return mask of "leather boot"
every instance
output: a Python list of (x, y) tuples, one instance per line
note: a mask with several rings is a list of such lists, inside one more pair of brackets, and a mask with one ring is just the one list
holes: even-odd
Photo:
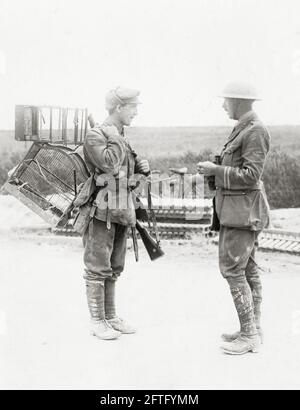
[[(226, 334), (226, 333), (221, 335), (221, 339), (225, 342), (232, 342), (238, 338), (241, 334), (241, 332), (239, 331), (236, 332), (231, 334)], [(263, 332), (262, 329), (257, 329), (261, 344), (263, 344), (264, 338)]]
[(87, 300), (90, 313), (91, 321), (91, 326), (90, 330), (91, 334), (103, 340), (110, 340), (118, 338), (121, 334), (121, 333), (112, 328), (112, 327), (105, 319), (104, 299), (105, 295), (104, 287), (104, 283), (98, 282), (86, 281), (86, 288)]
[(104, 319), (97, 322), (91, 322), (91, 326), (90, 331), (91, 335), (95, 336), (100, 339), (103, 340), (113, 340), (118, 338), (121, 336), (121, 332), (113, 328), (108, 321)]
[(248, 283), (245, 277), (243, 278), (229, 278), (228, 281), (235, 306), (240, 322), (241, 330), (236, 339), (230, 342), (226, 342), (221, 345), (222, 352), (233, 355), (241, 355), (250, 352), (258, 353), (260, 343), (260, 338), (259, 338), (255, 322), (252, 294)]
[(126, 322), (122, 319), (118, 317), (116, 317), (109, 320), (108, 321), (109, 324), (116, 330), (124, 334), (132, 334), (136, 333), (136, 329), (128, 323)]

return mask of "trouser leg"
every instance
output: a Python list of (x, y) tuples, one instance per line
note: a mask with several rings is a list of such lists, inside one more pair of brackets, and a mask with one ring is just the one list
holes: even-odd
[[(109, 313), (109, 317), (115, 316), (114, 293), (116, 276), (112, 265), (112, 257), (114, 250), (116, 239), (116, 233), (118, 229), (116, 224), (111, 224), (111, 229), (107, 229), (106, 223), (93, 218), (90, 223), (89, 227), (85, 234), (83, 239), (84, 247), (84, 253), (85, 273), (84, 277), (86, 281), (87, 299), (91, 317), (91, 333), (100, 339), (107, 340), (117, 339), (122, 333), (107, 320), (105, 312), (106, 307), (105, 298), (107, 295), (107, 304)], [(121, 268), (118, 272), (120, 275)]]
[(111, 257), (112, 278), (105, 279), (105, 314), (107, 319), (111, 319), (117, 317), (116, 306), (116, 283), (117, 279), (120, 275), (124, 269), (127, 243), (127, 237), (128, 227), (117, 224), (115, 228), (116, 229)]
[(111, 264), (111, 257), (113, 252), (115, 236), (116, 224), (111, 224), (111, 229), (107, 229), (106, 222), (100, 221), (94, 218), (90, 223), (90, 225), (85, 234), (83, 239), (84, 249), (84, 257), (85, 271), (84, 278), (89, 281), (100, 282), (113, 277), (113, 272)]
[(126, 252), (127, 236), (127, 227), (117, 224), (111, 224), (111, 229), (108, 230), (105, 222), (94, 219), (86, 233), (83, 239), (84, 247), (85, 278), (88, 283), (102, 283), (104, 290), (104, 306), (106, 318), (112, 318), (116, 316), (115, 293), (116, 281), (124, 269)]
[(220, 270), (224, 278), (227, 279), (239, 318), (241, 325), (241, 331), (248, 335), (256, 331), (255, 326), (253, 326), (254, 318), (253, 300), (252, 295), (251, 288), (246, 278), (246, 269), (249, 264), (250, 258), (253, 252), (257, 235), (255, 232), (249, 230), (225, 227), (221, 225), (219, 240), (219, 262)]
[(83, 238), (84, 248), (84, 257), (85, 271), (84, 278), (86, 282), (86, 290), (88, 307), (89, 309), (92, 322), (98, 322), (105, 319), (105, 279), (112, 277), (113, 273), (112, 272), (110, 260), (112, 252), (115, 232), (115, 228), (113, 225), (109, 231), (104, 222), (95, 219), (90, 222), (90, 225)]
[(112, 252), (110, 261), (113, 274), (111, 279), (117, 279), (124, 270), (126, 253), (127, 247), (127, 243), (128, 227), (118, 224), (115, 227), (115, 233)]
[(115, 330), (119, 331), (123, 334), (132, 334), (136, 332), (136, 329), (118, 316), (116, 310), (115, 293), (116, 283), (117, 279), (123, 270), (124, 269), (126, 252), (127, 238), (128, 229), (126, 226), (118, 225), (116, 227), (116, 231), (113, 250), (111, 258), (111, 264), (113, 275), (111, 279), (106, 279), (105, 284), (105, 309), (106, 317), (111, 325)]

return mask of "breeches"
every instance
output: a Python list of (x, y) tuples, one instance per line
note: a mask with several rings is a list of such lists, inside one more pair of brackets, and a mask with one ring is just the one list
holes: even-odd
[(247, 278), (250, 277), (254, 280), (259, 280), (259, 269), (255, 261), (255, 249), (257, 244), (258, 232), (256, 232), (244, 229), (232, 228), (221, 226), (219, 236), (219, 264), (220, 270), (224, 278), (237, 278), (246, 276)]
[(124, 269), (126, 252), (127, 236), (127, 226), (113, 223), (111, 225), (111, 229), (107, 229), (107, 223), (94, 218), (91, 222), (83, 237), (85, 273), (84, 278), (89, 281), (98, 282), (102, 283), (106, 279), (117, 280), (118, 277)]

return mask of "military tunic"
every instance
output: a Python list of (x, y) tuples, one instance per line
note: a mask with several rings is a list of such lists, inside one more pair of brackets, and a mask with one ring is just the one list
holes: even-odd
[[(124, 269), (128, 226), (134, 226), (136, 222), (135, 210), (128, 182), (135, 172), (135, 163), (136, 155), (125, 138), (122, 129), (118, 135), (106, 135), (101, 126), (92, 129), (87, 133), (84, 145), (84, 154), (87, 165), (91, 173), (91, 179), (90, 184), (94, 184), (94, 189), (90, 190), (94, 195), (95, 214), (89, 225), (83, 237), (84, 248), (85, 280), (103, 283), (104, 279), (116, 279)], [(103, 124), (103, 126), (115, 125), (108, 119)]]
[(215, 181), (216, 189), (215, 200), (216, 212), (220, 222), (219, 247), (219, 264), (221, 273), (225, 278), (242, 276), (246, 274), (257, 277), (257, 267), (254, 256), (258, 235), (269, 223), (269, 208), (263, 184), (261, 179), (267, 154), (270, 146), (270, 134), (254, 112), (250, 111), (241, 118), (226, 143), (221, 154), (221, 165), (215, 170)]

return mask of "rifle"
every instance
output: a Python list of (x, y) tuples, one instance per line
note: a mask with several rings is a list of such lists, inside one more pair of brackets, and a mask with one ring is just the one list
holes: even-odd
[(151, 200), (149, 197), (151, 193), (149, 185), (148, 186), (148, 206), (150, 209), (150, 213), (153, 227), (155, 232), (156, 238), (154, 239), (147, 230), (139, 221), (148, 222), (150, 228), (150, 218), (147, 211), (137, 195), (133, 190), (132, 193), (136, 203), (136, 206), (139, 205), (136, 209), (136, 226), (132, 229), (132, 233), (135, 253), (136, 261), (138, 261), (138, 249), (136, 239), (135, 230), (138, 231), (144, 245), (151, 260), (153, 261), (164, 255), (164, 253), (161, 248), (157, 230), (156, 219), (152, 206)]
[(145, 227), (142, 226), (138, 220), (136, 222), (136, 229), (140, 235), (140, 236), (145, 247), (151, 260), (153, 261), (164, 255), (164, 253), (161, 248), (158, 242), (155, 241), (151, 236)]

